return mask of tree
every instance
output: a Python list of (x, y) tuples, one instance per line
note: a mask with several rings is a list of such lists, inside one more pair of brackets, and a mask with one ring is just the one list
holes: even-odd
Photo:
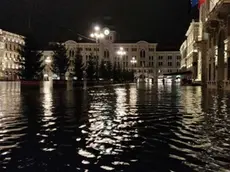
[(135, 73), (133, 69), (130, 73), (130, 78), (132, 82), (135, 80)]
[(94, 56), (95, 64), (95, 76), (96, 80), (99, 80), (99, 60), (97, 56)]
[(80, 49), (78, 49), (74, 60), (74, 73), (77, 78), (77, 80), (81, 80), (83, 76), (84, 64), (82, 62), (82, 57)]
[(25, 44), (18, 49), (18, 51), (20, 55), (18, 58), (17, 63), (19, 66), (19, 70), (18, 74), (22, 80), (37, 80), (41, 79), (42, 71), (44, 68), (43, 61), (41, 60), (42, 54), (42, 53), (37, 50), (38, 47), (36, 41), (31, 35), (27, 35), (27, 36), (25, 39)]
[(90, 58), (87, 64), (87, 67), (86, 72), (89, 79), (92, 80), (94, 79), (96, 74), (95, 63), (92, 57), (93, 56), (88, 57)]
[(116, 61), (113, 66), (113, 72), (112, 70), (113, 76), (113, 80), (116, 81), (117, 79), (117, 68)]
[(106, 78), (106, 71), (107, 73), (106, 68), (106, 64), (103, 59), (100, 64), (100, 70), (99, 68), (100, 77), (104, 79)]
[(109, 79), (107, 80), (111, 79), (113, 74), (112, 69), (112, 63), (109, 61), (108, 60), (106, 67), (106, 79)]
[(121, 81), (122, 79), (122, 72), (121, 68), (120, 63), (118, 63), (117, 70), (117, 81)]
[(117, 66), (115, 62), (113, 69), (113, 80), (116, 81), (120, 81), (121, 79), (121, 71), (122, 73), (119, 62)]
[(60, 44), (55, 44), (57, 45), (54, 45), (53, 49), (54, 53), (53, 58), (52, 69), (53, 73), (54, 73), (60, 76), (60, 79), (63, 80), (65, 79), (65, 75), (69, 67), (69, 58), (67, 56), (67, 51), (64, 45)]

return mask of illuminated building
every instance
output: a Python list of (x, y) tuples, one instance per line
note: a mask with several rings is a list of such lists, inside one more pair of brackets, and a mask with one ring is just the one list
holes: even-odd
[(200, 54), (202, 61), (203, 65), (202, 67), (206, 72), (203, 77), (206, 82), (208, 88), (213, 88), (226, 89), (230, 90), (230, 0), (207, 0), (200, 6), (200, 27), (199, 42)]
[(0, 29), (0, 79), (5, 80), (18, 80), (17, 71), (19, 68), (18, 64), (16, 64), (17, 60), (19, 55), (18, 50), (22, 44), (23, 46), (24, 44), (24, 37), (20, 35), (8, 32)]
[[(146, 80), (150, 79), (156, 81), (159, 76), (163, 76), (164, 73), (169, 73), (178, 71), (180, 67), (180, 51), (157, 51), (157, 43), (150, 43), (145, 41), (141, 41), (134, 43), (121, 43), (116, 41), (116, 32), (111, 31), (109, 35), (103, 37), (103, 39), (100, 39), (94, 42), (85, 42), (87, 43), (72, 41), (74, 40), (69, 40), (63, 43), (66, 47), (68, 56), (71, 59), (75, 57), (79, 49), (83, 58), (82, 60), (85, 65), (91, 56), (92, 57), (99, 62), (104, 61), (105, 63), (110, 62), (114, 65), (118, 66), (119, 65), (122, 69), (131, 71), (132, 69), (135, 73), (136, 79), (141, 78)], [(122, 49), (123, 53), (119, 53)]]
[(199, 22), (195, 22), (194, 19), (190, 24), (190, 25), (186, 33), (186, 38), (187, 38), (182, 44), (180, 48), (181, 56), (181, 70), (184, 71), (191, 71), (192, 73), (192, 78), (193, 82), (201, 82), (201, 69), (198, 56), (198, 49), (197, 44), (199, 32)]

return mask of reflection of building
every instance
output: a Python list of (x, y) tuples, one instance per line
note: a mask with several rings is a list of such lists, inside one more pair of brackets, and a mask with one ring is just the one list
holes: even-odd
[[(172, 51), (168, 52), (168, 51), (163, 52), (163, 51), (157, 52), (157, 43), (149, 43), (145, 41), (140, 41), (136, 43), (116, 43), (116, 32), (111, 31), (110, 35), (106, 36), (101, 41), (100, 39), (98, 44), (93, 42), (89, 43), (79, 43), (72, 40), (67, 41), (64, 43), (68, 51), (68, 57), (73, 58), (76, 54), (78, 49), (80, 48), (83, 59), (85, 65), (89, 60), (91, 56), (96, 57), (95, 60), (107, 62), (109, 61), (113, 64), (119, 65), (122, 69), (129, 70), (134, 70), (136, 78), (149, 78), (156, 79), (159, 74), (159, 68), (162, 72), (169, 72), (176, 71), (180, 67), (179, 63), (180, 63), (180, 56), (179, 51)], [(126, 54), (122, 55), (122, 56), (117, 53), (122, 46)], [(132, 59), (136, 59), (136, 63), (132, 63)]]
[(197, 45), (199, 29), (199, 22), (196, 22), (193, 20), (190, 25), (188, 30), (187, 31), (186, 35), (187, 39), (182, 44), (180, 49), (182, 58), (181, 61), (181, 70), (184, 71), (191, 71), (192, 73), (192, 77), (193, 81), (201, 81), (201, 72), (199, 71), (200, 67), (198, 65), (201, 63), (198, 63), (198, 50)]
[[(207, 86), (211, 88), (221, 88), (230, 89), (230, 0), (207, 0), (201, 5), (200, 12), (200, 20), (201, 24), (200, 39), (200, 52), (203, 62), (207, 66), (201, 68), (206, 69), (206, 75), (205, 80), (207, 77)], [(209, 36), (208, 39), (205, 39), (205, 34), (203, 33), (208, 33)]]
[(53, 78), (53, 73), (52, 75), (51, 67), (52, 61), (53, 51), (43, 51), (43, 55), (41, 61), (43, 62), (42, 66), (43, 65), (45, 66), (43, 71), (43, 75), (45, 80), (49, 80)]
[(16, 63), (16, 61), (19, 55), (18, 50), (20, 47), (20, 46), (24, 44), (24, 37), (20, 35), (8, 32), (0, 29), (0, 79), (4, 79), (13, 80), (17, 79), (17, 70), (19, 67)]

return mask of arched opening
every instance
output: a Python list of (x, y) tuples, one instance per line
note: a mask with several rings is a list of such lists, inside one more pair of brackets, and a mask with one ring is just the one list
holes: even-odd
[(138, 77), (141, 79), (145, 79), (146, 78), (144, 74), (142, 74)]
[(145, 51), (143, 50), (140, 51), (140, 56), (141, 58), (145, 58)]
[(224, 61), (224, 41), (225, 35), (224, 30), (221, 30), (218, 36), (218, 48), (217, 63), (218, 68), (217, 69), (217, 80), (218, 82), (222, 82), (224, 79), (224, 72), (225, 68)]
[(108, 50), (105, 50), (104, 53), (104, 58), (109, 58), (110, 54)]

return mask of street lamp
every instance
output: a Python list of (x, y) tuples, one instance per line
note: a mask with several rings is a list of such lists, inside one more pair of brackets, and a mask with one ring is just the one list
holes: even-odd
[(132, 64), (132, 66), (137, 63), (137, 59), (136, 61), (135, 57), (132, 57), (131, 61), (130, 61)]
[(133, 80), (135, 77), (134, 70), (133, 67), (134, 69), (134, 64), (138, 63), (137, 62), (136, 58), (134, 57), (132, 57), (132, 59), (130, 61), (132, 65), (132, 70)]
[[(101, 30), (102, 29), (98, 26), (95, 26), (93, 31), (90, 35), (90, 37), (95, 39), (97, 45), (99, 42), (99, 40), (104, 38), (104, 37), (109, 35), (110, 34), (110, 30), (107, 28), (105, 28)], [(97, 63), (96, 61), (97, 65), (98, 67), (98, 59), (99, 61), (98, 57), (97, 52), (99, 49), (99, 46), (97, 50), (96, 48), (95, 51), (95, 52)], [(99, 74), (98, 73), (97, 71), (97, 78)]]
[[(123, 49), (125, 48), (121, 47), (120, 48), (117, 52), (117, 53), (120, 57), (121, 60), (123, 56), (127, 54), (127, 52)], [(123, 62), (122, 64), (122, 71), (123, 69)]]
[(99, 40), (104, 38), (104, 37), (109, 35), (110, 34), (110, 30), (107, 28), (105, 28), (101, 30), (102, 29), (98, 26), (96, 26), (95, 25), (94, 30), (90, 35), (90, 37), (95, 39), (97, 44)]

